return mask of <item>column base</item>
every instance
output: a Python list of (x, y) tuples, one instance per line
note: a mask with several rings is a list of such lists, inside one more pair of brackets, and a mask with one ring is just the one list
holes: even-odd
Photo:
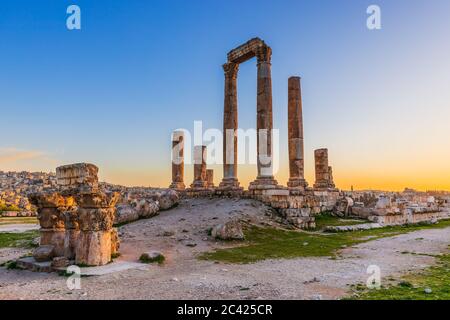
[(190, 185), (191, 189), (207, 189), (208, 187), (208, 182), (206, 181), (196, 180), (198, 181), (195, 181)]
[(219, 188), (222, 189), (231, 189), (236, 188), (241, 189), (240, 186), (240, 184), (237, 178), (223, 178), (223, 179), (219, 185)]
[(297, 178), (290, 178), (287, 184), (288, 187), (294, 189), (302, 189), (304, 190), (308, 185), (308, 184), (305, 179)]
[(278, 183), (274, 178), (273, 176), (259, 176), (255, 181), (251, 182), (248, 189), (251, 190), (261, 190), (274, 189), (278, 187)]
[(168, 187), (171, 189), (180, 190), (184, 190), (186, 188), (184, 183), (182, 182), (172, 182), (170, 186)]

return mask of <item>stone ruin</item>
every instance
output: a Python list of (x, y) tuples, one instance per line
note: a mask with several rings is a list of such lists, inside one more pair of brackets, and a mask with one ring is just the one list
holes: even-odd
[[(321, 212), (333, 210), (341, 196), (333, 181), (332, 169), (328, 162), (328, 149), (320, 149), (315, 151), (316, 180), (313, 188), (309, 188), (304, 176), (304, 147), (302, 106), (300, 77), (289, 77), (288, 82), (288, 137), (289, 159), (289, 180), (286, 187), (278, 184), (273, 175), (272, 158), (272, 146), (271, 135), (273, 127), (272, 100), (271, 59), (272, 50), (265, 42), (258, 38), (254, 38), (242, 45), (230, 51), (227, 56), (227, 61), (223, 66), (225, 77), (223, 132), (224, 151), (223, 156), (223, 179), (217, 188), (212, 183), (212, 170), (206, 170), (205, 146), (194, 146), (194, 153), (195, 160), (194, 169), (194, 182), (186, 189), (183, 182), (183, 132), (174, 132), (172, 140), (173, 152), (172, 159), (176, 159), (176, 164), (172, 163), (172, 183), (170, 187), (188, 197), (207, 196), (224, 196), (253, 198), (261, 201), (275, 209), (286, 222), (299, 228), (315, 228), (315, 220), (314, 215)], [(240, 185), (237, 176), (238, 167), (237, 162), (238, 141), (237, 137), (238, 123), (237, 84), (237, 77), (240, 64), (256, 56), (257, 61), (257, 132), (266, 134), (257, 134), (257, 177), (245, 191)]]
[(58, 167), (56, 171), (58, 184), (61, 189), (57, 192), (48, 192), (30, 195), (30, 200), (37, 208), (40, 227), (40, 244), (31, 257), (18, 259), (18, 267), (41, 271), (48, 271), (66, 267), (71, 264), (91, 266), (98, 266), (108, 264), (118, 252), (120, 244), (117, 231), (113, 226), (115, 218), (115, 206), (121, 195), (117, 192), (107, 192), (100, 190), (98, 182), (98, 168), (91, 164), (82, 163)]

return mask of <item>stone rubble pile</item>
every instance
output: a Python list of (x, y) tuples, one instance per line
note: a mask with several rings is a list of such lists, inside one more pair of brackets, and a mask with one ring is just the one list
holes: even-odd
[(169, 209), (177, 205), (180, 201), (180, 197), (177, 191), (169, 189), (165, 190), (155, 190), (143, 192), (131, 192), (127, 193), (122, 197), (122, 201), (117, 206), (115, 221), (115, 224), (121, 224), (135, 221), (139, 219), (148, 218), (158, 215), (160, 211)]

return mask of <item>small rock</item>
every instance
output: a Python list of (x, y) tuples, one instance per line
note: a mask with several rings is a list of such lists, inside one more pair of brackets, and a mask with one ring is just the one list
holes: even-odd
[(428, 288), (425, 288), (424, 291), (426, 294), (431, 294), (432, 293), (432, 289)]
[(244, 240), (245, 237), (243, 232), (241, 223), (237, 220), (231, 220), (229, 222), (215, 226), (211, 231), (211, 234), (214, 238), (224, 240)]
[(163, 231), (162, 235), (166, 237), (169, 237), (175, 235), (175, 232), (170, 230), (167, 230)]
[(68, 266), (69, 264), (69, 260), (65, 257), (55, 257), (52, 262), (51, 264), (52, 268), (63, 268)]
[(309, 244), (308, 242), (304, 242), (303, 245), (304, 246), (310, 245)]
[(322, 300), (322, 295), (318, 294), (316, 294), (312, 296), (312, 299), (315, 300)]
[(188, 242), (187, 241), (186, 246), (190, 247), (194, 247), (198, 245), (194, 242)]
[(38, 262), (43, 262), (52, 260), (52, 259), (54, 256), (54, 246), (52, 245), (44, 245), (39, 247), (34, 250), (33, 255), (34, 259)]

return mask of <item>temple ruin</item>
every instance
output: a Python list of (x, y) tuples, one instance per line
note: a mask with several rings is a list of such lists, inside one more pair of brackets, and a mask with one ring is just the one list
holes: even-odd
[[(173, 155), (173, 159), (178, 159), (177, 164), (172, 164), (172, 181), (171, 188), (176, 189), (186, 196), (225, 196), (255, 198), (276, 209), (286, 222), (300, 228), (307, 228), (314, 227), (314, 214), (333, 209), (339, 196), (339, 191), (335, 187), (332, 176), (332, 171), (328, 161), (328, 149), (320, 149), (315, 152), (316, 181), (313, 188), (309, 188), (304, 176), (304, 147), (302, 99), (300, 77), (293, 76), (288, 79), (288, 137), (289, 159), (289, 180), (286, 186), (279, 185), (273, 176), (272, 139), (273, 122), (272, 109), (271, 48), (259, 38), (255, 38), (230, 51), (227, 56), (227, 61), (223, 66), (225, 78), (223, 129), (223, 178), (218, 187), (214, 187), (212, 180), (212, 172), (206, 169), (205, 146), (194, 146), (194, 181), (189, 189), (183, 190), (180, 184), (183, 180), (183, 154), (179, 152), (178, 146), (180, 142), (179, 133), (175, 132), (172, 144), (177, 155)], [(240, 64), (255, 57), (257, 61), (257, 177), (249, 186), (247, 190), (240, 186), (238, 178), (238, 141), (237, 137), (238, 123), (237, 78)]]

